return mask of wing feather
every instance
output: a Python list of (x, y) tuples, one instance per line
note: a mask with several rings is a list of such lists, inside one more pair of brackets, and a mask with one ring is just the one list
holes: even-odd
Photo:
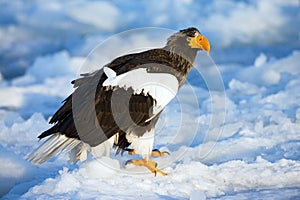
[[(148, 129), (152, 128), (155, 124), (159, 116), (160, 112), (153, 115), (153, 107), (156, 102), (151, 95), (142, 93), (136, 94), (132, 88), (127, 88), (115, 86), (111, 86), (103, 87), (102, 84), (108, 77), (103, 72), (103, 68), (90, 74), (86, 74), (80, 78), (72, 82), (74, 84), (75, 90), (64, 102), (60, 109), (54, 114), (49, 123), (54, 123), (54, 126), (41, 134), (38, 138), (42, 138), (58, 132), (68, 137), (81, 139), (82, 134), (86, 135), (88, 139), (83, 140), (92, 146), (95, 146), (103, 142), (117, 133), (119, 133), (121, 139), (119, 144), (123, 149), (128, 143), (122, 139), (126, 131), (130, 131), (132, 128), (132, 120), (137, 126), (135, 127), (137, 135), (141, 136)], [(116, 72), (117, 75), (130, 71), (137, 68), (142, 65), (149, 63), (155, 63), (153, 56), (151, 56), (154, 50), (149, 50), (151, 51), (141, 53), (126, 55), (116, 59), (106, 66)], [(130, 95), (129, 113), (131, 118), (126, 117), (126, 112), (124, 115), (124, 104), (129, 102), (118, 102), (119, 106), (117, 114), (119, 118), (124, 117), (121, 128), (115, 119), (116, 117), (111, 110), (112, 92), (126, 95)], [(87, 125), (84, 133), (78, 134), (75, 124), (76, 120), (86, 122)], [(98, 138), (93, 137), (94, 131), (98, 129), (99, 124), (106, 136)], [(74, 106), (73, 97), (80, 97), (81, 101)], [(94, 122), (90, 122), (91, 117), (94, 109), (96, 118)], [(164, 61), (167, 64), (166, 56), (161, 54), (160, 56)], [(78, 118), (74, 119), (74, 113), (78, 114)]]

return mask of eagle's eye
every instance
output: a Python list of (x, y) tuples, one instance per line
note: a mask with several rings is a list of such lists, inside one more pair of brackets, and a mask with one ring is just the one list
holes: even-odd
[(196, 37), (200, 34), (198, 32), (194, 32), (194, 36), (192, 37)]

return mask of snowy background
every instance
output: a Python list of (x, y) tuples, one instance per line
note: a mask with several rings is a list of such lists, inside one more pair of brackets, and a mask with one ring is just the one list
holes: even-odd
[[(300, 29), (299, 0), (246, 0), (242, 1), (226, 0), (221, 1), (197, 0), (109, 1), (49, 1), (35, 0), (25, 1), (17, 0), (13, 1), (3, 0), (0, 5), (0, 196), (5, 199), (204, 199), (300, 199)], [(124, 163), (130, 156), (113, 156), (74, 165), (67, 163), (67, 154), (56, 157), (39, 166), (34, 166), (23, 159), (35, 148), (41, 144), (36, 137), (49, 126), (47, 121), (60, 105), (62, 100), (73, 91), (70, 81), (78, 77), (87, 56), (96, 46), (114, 34), (134, 28), (157, 27), (179, 30), (190, 26), (196, 26), (211, 42), (211, 56), (221, 74), (226, 94), (225, 100), (217, 87), (208, 87), (195, 69), (188, 78), (188, 84), (182, 88), (177, 98), (168, 106), (159, 123), (155, 146), (172, 152), (169, 157), (156, 159), (160, 167), (168, 173), (168, 177), (154, 176), (138, 167), (124, 168)], [(131, 49), (131, 45), (140, 44), (150, 47), (162, 47), (161, 38), (150, 38), (142, 30), (136, 38), (123, 38), (118, 49), (112, 49), (98, 55), (99, 63), (97, 67), (110, 60), (116, 55), (116, 51)], [(224, 102), (226, 106), (225, 122), (219, 121), (213, 116), (222, 116)], [(216, 74), (205, 68), (208, 76), (212, 81)], [(191, 97), (191, 89), (196, 96), (197, 103)], [(201, 66), (201, 59), (197, 59), (196, 66)], [(185, 135), (176, 134), (180, 128)], [(218, 109), (211, 109), (213, 103)], [(220, 109), (217, 102), (221, 102)]]

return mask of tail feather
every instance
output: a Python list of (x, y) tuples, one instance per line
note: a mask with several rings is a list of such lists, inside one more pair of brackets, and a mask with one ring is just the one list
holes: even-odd
[(81, 161), (85, 161), (91, 152), (95, 157), (100, 158), (106, 151), (106, 156), (109, 157), (110, 151), (114, 143), (116, 144), (118, 139), (118, 134), (111, 137), (111, 138), (95, 147), (91, 147), (87, 144), (81, 141), (76, 138), (69, 138), (59, 133), (57, 133), (52, 135), (39, 147), (25, 159), (35, 164), (41, 164), (53, 156), (60, 153), (65, 152), (69, 152), (69, 161), (75, 163), (79, 160)]
[(51, 157), (58, 153), (61, 153), (65, 151), (70, 151), (74, 148), (81, 143), (81, 141), (75, 138), (69, 138), (65, 136), (58, 133), (57, 133), (53, 135), (48, 139), (38, 148), (30, 155), (26, 159), (34, 164), (40, 164), (44, 162), (50, 158)]

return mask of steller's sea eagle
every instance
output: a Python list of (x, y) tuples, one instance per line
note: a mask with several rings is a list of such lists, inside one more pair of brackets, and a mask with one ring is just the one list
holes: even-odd
[(50, 137), (26, 159), (35, 164), (43, 163), (52, 156), (63, 151), (70, 151), (70, 159), (74, 162), (78, 160), (85, 161), (90, 152), (97, 157), (101, 157), (105, 150), (108, 155), (111, 148), (115, 147), (117, 153), (127, 151), (131, 154), (138, 154), (142, 156), (142, 160), (130, 160), (129, 162), (135, 165), (144, 166), (154, 173), (166, 174), (156, 167), (156, 163), (151, 160), (150, 156), (163, 156), (168, 152), (161, 152), (153, 148), (154, 138), (154, 128), (164, 107), (174, 98), (178, 90), (184, 83), (187, 76), (193, 65), (198, 50), (210, 51), (210, 45), (207, 39), (195, 28), (187, 28), (176, 33), (169, 37), (164, 47), (122, 56), (115, 59), (101, 69), (92, 73), (83, 75), (79, 79), (72, 81), (75, 89), (73, 93), (65, 99), (64, 103), (53, 116), (50, 121), (53, 126), (38, 136), (39, 139)]

